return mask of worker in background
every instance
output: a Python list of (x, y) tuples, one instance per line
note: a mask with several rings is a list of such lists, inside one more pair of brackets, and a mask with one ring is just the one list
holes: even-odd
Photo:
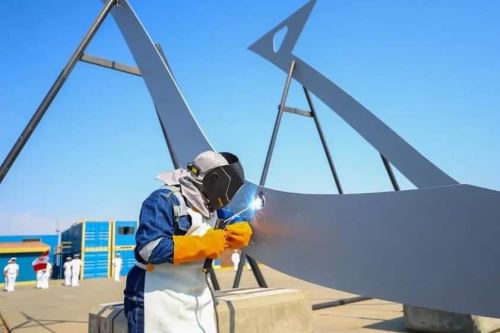
[(66, 260), (63, 266), (64, 272), (64, 285), (67, 286), (71, 286), (71, 264), (72, 258), (70, 257), (66, 257)]
[(42, 269), (40, 269), (36, 271), (36, 288), (38, 289), (42, 289), (43, 287), (43, 278), (44, 270)]
[(80, 259), (80, 255), (75, 253), (74, 257), (71, 262), (71, 286), (74, 287), (79, 286), (80, 271), (81, 271), (82, 262)]
[(47, 262), (45, 270), (43, 270), (42, 281), (42, 289), (48, 289), (49, 287), (49, 282), (52, 272), (52, 264), (49, 262)]
[(14, 257), (9, 260), (7, 265), (5, 266), (3, 271), (4, 273), (5, 282), (6, 288), (3, 288), (8, 292), (13, 292), (15, 289), (15, 285), (16, 279), (19, 273), (19, 266), (17, 263), (17, 258)]
[(166, 333), (174, 332), (213, 333), (217, 331), (213, 300), (202, 269), (205, 258), (216, 259), (224, 249), (237, 249), (247, 245), (252, 233), (249, 223), (240, 220), (224, 229), (213, 230), (213, 227), (218, 218), (225, 219), (229, 217), (229, 212), (221, 208), (227, 205), (244, 182), (243, 170), (236, 156), (228, 153), (218, 153), (210, 151), (201, 154), (185, 169), (180, 169), (159, 175), (158, 179), (165, 185), (151, 194), (143, 203), (140, 214), (140, 222), (136, 235), (136, 247), (134, 252), (137, 262), (127, 276), (124, 304), (129, 333), (151, 332)]
[(4, 286), (3, 290), (6, 291), (8, 291), (8, 285), (7, 268), (10, 263), (11, 263), (11, 259), (9, 259), (6, 266), (4, 266), (3, 270), (4, 282)]
[(115, 257), (113, 259), (112, 263), (113, 267), (113, 271), (114, 281), (116, 282), (120, 282), (120, 274), (122, 266), (122, 259), (120, 253), (116, 253)]
[(233, 270), (236, 271), (237, 271), (240, 260), (240, 255), (238, 251), (239, 250), (234, 250), (231, 256), (231, 258), (233, 265)]

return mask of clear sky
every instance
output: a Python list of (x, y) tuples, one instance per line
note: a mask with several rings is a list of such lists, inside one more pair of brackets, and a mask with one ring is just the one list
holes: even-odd
[[(500, 190), (500, 44), (500, 1), (346, 1), (319, 0), (294, 51), (299, 56), (351, 94), (438, 166), (460, 182)], [(0, 187), (0, 234), (52, 233), (58, 222), (63, 229), (79, 219), (136, 219), (143, 199), (159, 185), (153, 178), (157, 173), (172, 167), (152, 104), (142, 79), (81, 63), (75, 69)], [(249, 180), (258, 182), (286, 75), (248, 50), (248, 46), (303, 4), (304, 0), (270, 1), (151, 1), (131, 1), (153, 39), (161, 43), (191, 109), (216, 149), (234, 152), (241, 157)], [(5, 157), (43, 97), (101, 8), (100, 1), (78, 0), (68, 2), (1, 0), (0, 8), (0, 160)], [(285, 114), (268, 178), (269, 187), (298, 192), (334, 193), (335, 189), (312, 119)], [(343, 186), (348, 193), (390, 190), (389, 182), (375, 150), (320, 102), (315, 100), (325, 133), (334, 157)], [(86, 51), (90, 54), (129, 64), (134, 61), (110, 16)], [(289, 105), (304, 108), (306, 104), (297, 83), (291, 89)], [(398, 175), (405, 189), (412, 187)]]

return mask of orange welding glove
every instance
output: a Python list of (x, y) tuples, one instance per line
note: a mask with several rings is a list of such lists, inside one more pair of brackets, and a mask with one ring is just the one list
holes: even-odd
[(224, 230), (219, 230), (209, 229), (203, 236), (173, 236), (174, 250), (174, 257), (173, 264), (180, 264), (188, 262), (198, 261), (207, 258), (216, 259), (224, 249), (225, 242), (224, 237)]
[(244, 247), (248, 246), (252, 235), (252, 230), (249, 223), (245, 221), (241, 221), (227, 226), (224, 231), (225, 233), (225, 248), (234, 250), (235, 249), (240, 249)]

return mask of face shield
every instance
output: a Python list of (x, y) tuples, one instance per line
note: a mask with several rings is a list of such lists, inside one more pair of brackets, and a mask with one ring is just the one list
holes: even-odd
[[(209, 210), (212, 211), (222, 208), (228, 204), (244, 183), (244, 171), (238, 159), (235, 155), (228, 153), (220, 153), (227, 161), (228, 165), (223, 165), (207, 170), (202, 180), (202, 186), (201, 190), (206, 199), (206, 205)], [(194, 164), (189, 164), (187, 169), (197, 177), (201, 170)]]

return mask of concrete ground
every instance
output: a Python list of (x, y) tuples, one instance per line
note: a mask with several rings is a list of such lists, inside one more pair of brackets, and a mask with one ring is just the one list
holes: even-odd
[[(88, 318), (88, 312), (97, 304), (121, 301), (124, 282), (116, 283), (111, 280), (98, 279), (81, 281), (81, 286), (77, 288), (64, 287), (57, 281), (52, 281), (50, 289), (46, 290), (38, 290), (31, 286), (20, 287), (13, 293), (0, 293), (0, 314), (11, 332), (27, 333), (36, 332), (87, 332)], [(402, 305), (379, 300), (370, 300), (362, 302), (315, 311), (313, 321), (314, 333), (339, 332), (359, 332), (363, 333), (374, 332), (404, 332)], [(312, 284), (283, 274), (267, 267), (263, 266), (262, 270), (270, 287), (278, 287), (298, 289), (303, 291), (312, 304), (350, 297), (354, 295)], [(218, 270), (217, 274), (222, 288), (229, 288), (232, 284), (234, 272), (227, 270)], [(241, 287), (255, 287), (256, 283), (251, 271), (244, 271)]]

